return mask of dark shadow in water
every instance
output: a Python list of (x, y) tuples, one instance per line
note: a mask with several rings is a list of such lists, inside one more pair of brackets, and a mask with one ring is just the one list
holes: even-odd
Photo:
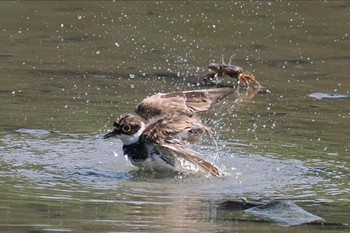
[(189, 180), (197, 180), (203, 178), (198, 176), (194, 174), (192, 175), (186, 174), (186, 175), (176, 172), (170, 172), (172, 171), (167, 172), (151, 171), (147, 170), (147, 171), (141, 169), (133, 170), (126, 172), (117, 172), (99, 171), (87, 169), (82, 169), (68, 175), (73, 177), (78, 176), (92, 177), (101, 178), (121, 180), (125, 180), (137, 182), (163, 183), (165, 181), (171, 181), (176, 183), (181, 180), (185, 179), (189, 182)]
[(96, 171), (85, 169), (78, 171), (71, 174), (73, 176), (90, 176), (97, 177), (114, 179), (123, 180), (128, 180), (133, 177), (133, 176), (134, 175), (129, 172), (119, 172), (115, 173), (102, 171)]

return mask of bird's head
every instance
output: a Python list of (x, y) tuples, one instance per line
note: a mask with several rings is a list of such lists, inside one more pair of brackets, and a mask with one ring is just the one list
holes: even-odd
[(114, 126), (114, 130), (104, 135), (104, 139), (112, 137), (116, 137), (122, 141), (124, 145), (128, 145), (133, 144), (138, 142), (139, 138), (143, 131), (145, 127), (145, 124), (137, 117), (131, 114), (123, 114), (117, 118), (116, 119), (113, 125)]

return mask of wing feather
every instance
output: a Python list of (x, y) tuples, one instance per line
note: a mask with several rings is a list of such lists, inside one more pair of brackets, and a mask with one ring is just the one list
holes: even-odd
[[(186, 146), (179, 144), (169, 143), (165, 143), (167, 144), (160, 145), (156, 148), (163, 154), (167, 156), (171, 156), (182, 159), (182, 161), (180, 165), (182, 169), (186, 170), (188, 172), (199, 172), (205, 174), (209, 174), (215, 177), (221, 177), (222, 175), (217, 167), (206, 161), (202, 158), (195, 152)], [(174, 160), (173, 158), (165, 158), (167, 159)]]
[(229, 95), (235, 94), (235, 98), (238, 98), (238, 95), (235, 89), (231, 88), (217, 88), (213, 89), (199, 90), (186, 91), (182, 92), (160, 93), (151, 96), (141, 101), (136, 107), (135, 112), (143, 118), (147, 120), (151, 119), (153, 117), (159, 116), (165, 114), (174, 113), (186, 115), (191, 115), (195, 112), (204, 111), (208, 110), (211, 105), (218, 102)]
[(200, 119), (194, 116), (190, 117), (185, 115), (178, 115), (165, 115), (161, 117), (157, 117), (153, 118), (148, 122), (147, 126), (143, 132), (142, 139), (150, 143), (154, 143), (163, 144), (166, 140), (175, 139), (179, 139), (190, 142), (194, 142), (199, 141), (200, 137), (203, 133), (208, 133), (210, 136), (210, 129), (201, 123)]

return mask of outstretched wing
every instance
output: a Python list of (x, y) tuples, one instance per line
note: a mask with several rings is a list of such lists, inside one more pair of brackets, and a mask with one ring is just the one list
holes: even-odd
[(211, 137), (210, 129), (203, 124), (200, 119), (196, 116), (195, 112), (207, 110), (211, 104), (215, 103), (232, 94), (238, 94), (233, 88), (217, 88), (215, 89), (201, 90), (167, 93), (165, 94), (159, 93), (148, 98), (139, 103), (136, 109), (136, 112), (145, 119), (148, 120), (147, 126), (142, 135), (142, 136), (145, 141), (154, 142), (160, 144), (164, 143), (164, 139), (181, 139), (190, 142), (198, 141), (203, 133), (207, 133)]
[(217, 167), (206, 161), (185, 145), (180, 143), (165, 143), (165, 144), (157, 146), (157, 150), (164, 156), (165, 156), (164, 160), (171, 161), (174, 166), (180, 171), (198, 173), (202, 173), (207, 175), (211, 175), (215, 177), (219, 177), (222, 176)]
[(166, 140), (177, 139), (189, 142), (195, 142), (199, 141), (202, 134), (206, 133), (210, 135), (210, 129), (201, 123), (200, 119), (195, 115), (191, 116), (184, 114), (179, 114), (175, 112), (171, 114), (165, 114), (151, 118), (143, 132), (141, 136), (144, 141), (151, 143), (163, 144)]
[(195, 112), (203, 111), (208, 110), (211, 104), (218, 102), (229, 95), (236, 94), (236, 99), (238, 95), (235, 89), (231, 88), (217, 88), (213, 89), (199, 90), (186, 91), (182, 92), (160, 93), (156, 94), (141, 101), (137, 106), (135, 112), (143, 118), (147, 120), (151, 119), (153, 117), (159, 116), (165, 114), (179, 114), (191, 116)]

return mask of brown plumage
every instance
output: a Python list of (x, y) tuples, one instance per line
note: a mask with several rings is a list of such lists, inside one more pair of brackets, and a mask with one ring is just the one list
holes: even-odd
[(123, 141), (123, 150), (133, 164), (139, 167), (143, 167), (147, 164), (163, 163), (167, 167), (180, 172), (184, 172), (209, 174), (213, 176), (221, 176), (218, 168), (201, 158), (198, 154), (188, 147), (188, 143), (195, 141), (204, 133), (210, 134), (210, 129), (205, 125), (201, 121), (195, 113), (208, 110), (211, 105), (230, 95), (236, 94), (235, 90), (230, 88), (218, 88), (216, 89), (188, 91), (183, 92), (161, 93), (156, 94), (141, 101), (136, 107), (135, 112), (145, 120), (146, 124), (132, 114), (124, 114), (117, 118), (114, 124), (115, 130), (105, 135), (104, 138), (116, 136)]

